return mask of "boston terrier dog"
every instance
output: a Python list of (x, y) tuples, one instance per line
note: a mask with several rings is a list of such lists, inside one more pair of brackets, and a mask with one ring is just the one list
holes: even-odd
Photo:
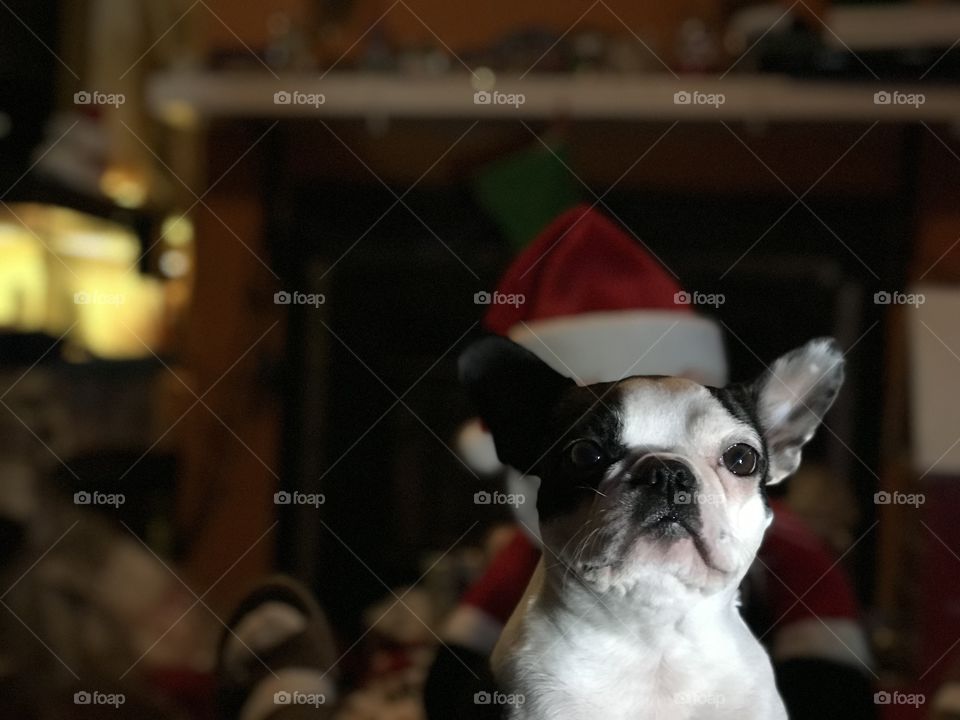
[(756, 380), (719, 389), (675, 377), (635, 376), (615, 382), (582, 386), (552, 369), (528, 350), (502, 337), (487, 337), (470, 346), (460, 358), (460, 373), (503, 462), (540, 479), (537, 504), (544, 555), (523, 598), (503, 632), (491, 661), (510, 720), (786, 719), (768, 655), (740, 617), (738, 587), (755, 557), (772, 516), (764, 490), (797, 470), (802, 451), (836, 397), (843, 380), (843, 357), (831, 339), (816, 339), (778, 359)]

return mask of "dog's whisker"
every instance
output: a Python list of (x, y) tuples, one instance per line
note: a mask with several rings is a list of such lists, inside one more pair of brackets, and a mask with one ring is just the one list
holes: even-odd
[(602, 531), (602, 525), (593, 529), (578, 545), (573, 555), (572, 562), (564, 576), (562, 582), (562, 587), (565, 587), (566, 583), (567, 573), (572, 571), (577, 581), (582, 583), (583, 579), (579, 567), (582, 563), (583, 556), (586, 552), (590, 543)]
[(591, 491), (600, 496), (606, 498), (607, 496), (606, 494), (591, 486), (585, 485), (579, 485), (577, 489), (582, 489)]

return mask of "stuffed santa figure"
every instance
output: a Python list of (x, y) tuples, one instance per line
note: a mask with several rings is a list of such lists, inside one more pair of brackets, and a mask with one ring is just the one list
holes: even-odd
[[(592, 207), (578, 206), (557, 217), (510, 265), (497, 288), (483, 323), (486, 331), (507, 336), (527, 348), (554, 369), (581, 384), (614, 381), (633, 375), (675, 375), (713, 386), (726, 385), (727, 371), (722, 334), (716, 322), (695, 313), (676, 279), (616, 224)], [(753, 631), (764, 636), (776, 664), (778, 683), (793, 718), (872, 718), (871, 688), (863, 670), (870, 659), (851, 586), (829, 550), (784, 504), (773, 502), (775, 519), (745, 589), (745, 618), (757, 621)], [(494, 689), (487, 662), (503, 628), (521, 598), (541, 554), (535, 501), (538, 480), (499, 463), (491, 436), (476, 419), (462, 428), (456, 444), (465, 461), (481, 476), (502, 475), (509, 492), (523, 494), (527, 501), (515, 507), (516, 529), (479, 580), (471, 586), (445, 624), (444, 641), (424, 691), (428, 718), (496, 718), (495, 708), (462, 700)]]

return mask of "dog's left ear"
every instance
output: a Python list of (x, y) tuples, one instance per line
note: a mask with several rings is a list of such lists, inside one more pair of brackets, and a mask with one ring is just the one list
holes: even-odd
[(756, 416), (767, 445), (768, 455), (768, 485), (779, 482), (796, 471), (801, 461), (801, 449), (811, 438), (838, 394), (844, 378), (844, 359), (832, 338), (818, 338), (780, 357), (750, 387), (755, 403)]
[(493, 437), (499, 459), (522, 472), (536, 471), (535, 467), (552, 440), (545, 436), (550, 412), (565, 390), (576, 386), (574, 381), (556, 372), (531, 352), (518, 344), (504, 337), (489, 336), (476, 342), (466, 349), (459, 359), (459, 378), (467, 389), (483, 420)]

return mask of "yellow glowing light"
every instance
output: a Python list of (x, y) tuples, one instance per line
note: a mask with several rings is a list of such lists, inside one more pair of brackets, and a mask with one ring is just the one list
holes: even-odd
[(478, 67), (473, 73), (471, 80), (472, 87), (476, 91), (491, 91), (495, 86), (496, 80), (496, 76), (493, 70), (488, 67)]
[(12, 223), (0, 222), (0, 327), (31, 332), (43, 329), (46, 312), (47, 282), (44, 249), (24, 227)]
[(190, 129), (196, 126), (198, 121), (198, 116), (194, 107), (186, 101), (180, 100), (171, 100), (164, 105), (161, 111), (163, 119), (171, 126), (181, 129)]
[(113, 270), (86, 273), (81, 283), (85, 289), (75, 291), (69, 299), (73, 307), (76, 324), (69, 339), (95, 356), (116, 359), (143, 357), (150, 354), (150, 349), (159, 347), (162, 333), (162, 286), (156, 279)]
[(167, 250), (160, 256), (159, 263), (159, 269), (165, 276), (176, 279), (184, 276), (188, 273), (191, 264), (189, 255), (183, 251), (177, 250)]
[(161, 236), (167, 244), (172, 247), (182, 248), (192, 244), (194, 237), (194, 227), (192, 221), (184, 215), (170, 215), (165, 218), (161, 227)]
[(100, 189), (119, 206), (127, 208), (137, 208), (142, 206), (146, 200), (148, 189), (145, 180), (137, 173), (127, 168), (113, 167), (105, 170), (100, 179)]
[[(32, 203), (11, 203), (6, 207), (0, 207), (0, 327), (23, 331), (43, 331), (57, 336), (66, 334), (66, 353), (78, 361), (93, 356), (104, 358), (137, 358), (161, 350), (165, 339), (165, 285), (158, 280), (139, 273), (135, 264), (142, 248), (136, 235), (123, 225), (65, 208)], [(178, 262), (175, 258), (164, 263), (176, 271)], [(189, 260), (188, 252), (181, 252)]]
[(139, 243), (133, 234), (125, 231), (91, 230), (79, 230), (75, 231), (65, 231), (55, 235), (52, 247), (61, 257), (102, 261), (110, 264), (128, 267), (137, 261), (139, 253)]
[(24, 236), (28, 235), (28, 231), (23, 227), (11, 222), (0, 221), (0, 245), (4, 244), (19, 243), (23, 241)]

